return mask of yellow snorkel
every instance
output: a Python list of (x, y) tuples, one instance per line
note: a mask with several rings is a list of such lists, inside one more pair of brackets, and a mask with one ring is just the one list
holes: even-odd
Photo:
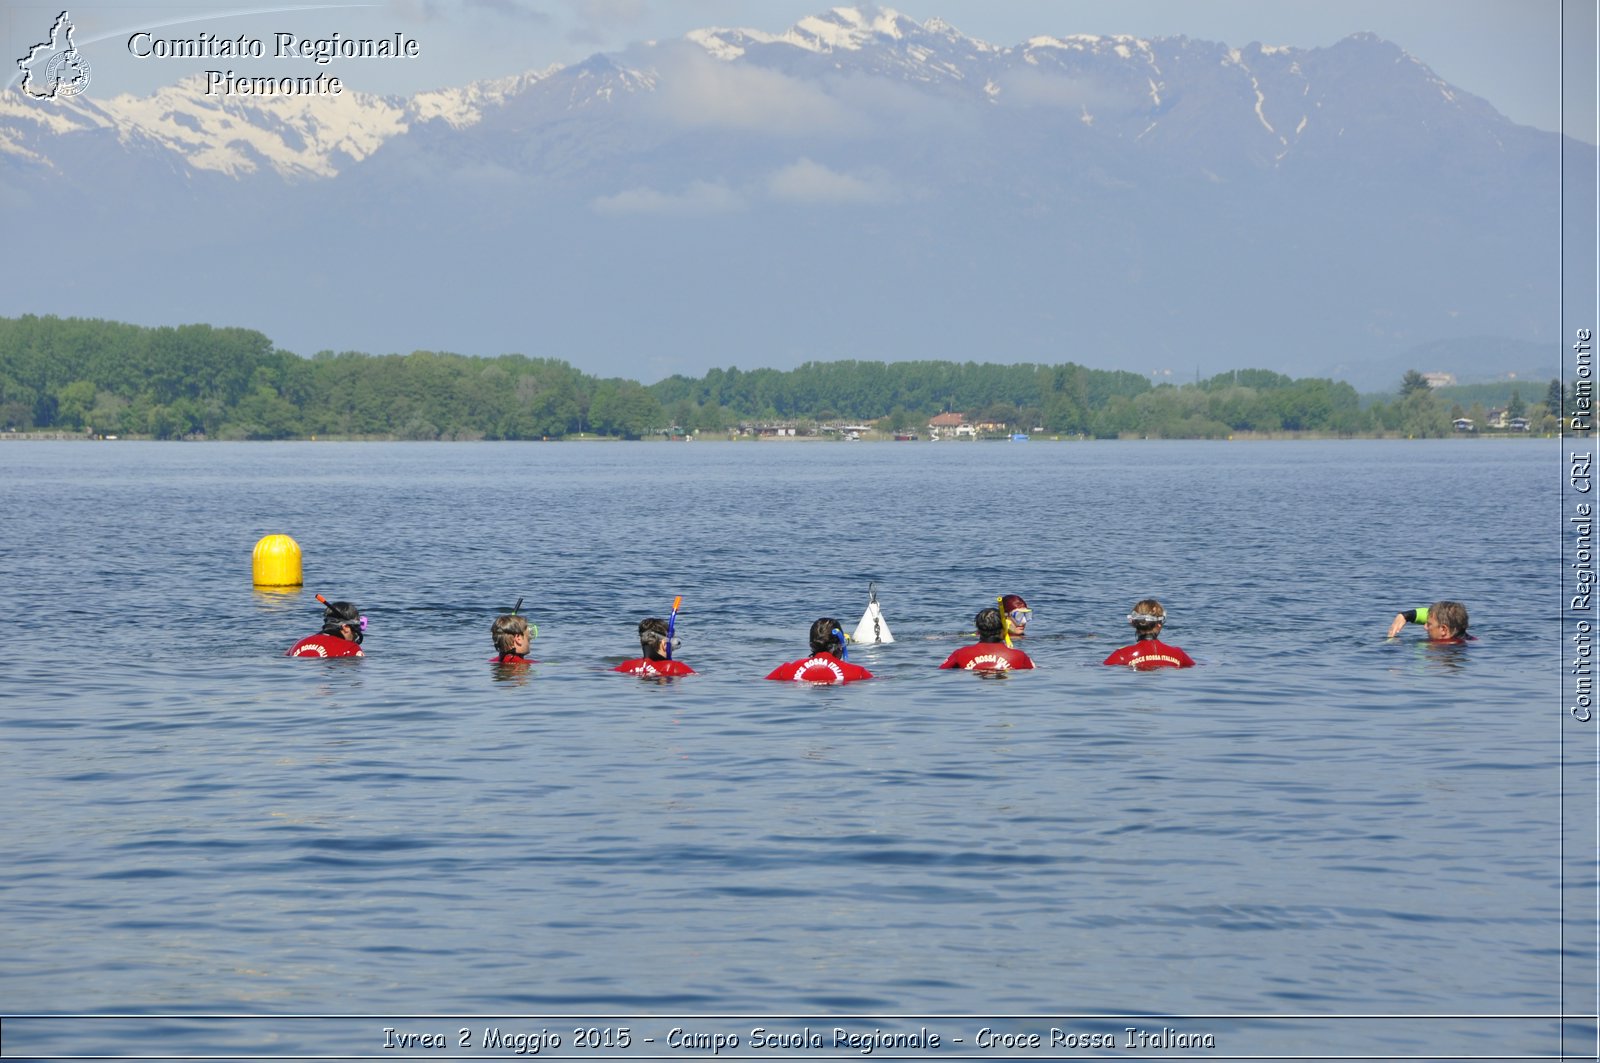
[(997, 605), (1001, 616), (1002, 624), (1002, 632), (1004, 643), (1010, 649), (1013, 645), (1010, 633), (1010, 622), (1004, 607), (1004, 595), (997, 597)]

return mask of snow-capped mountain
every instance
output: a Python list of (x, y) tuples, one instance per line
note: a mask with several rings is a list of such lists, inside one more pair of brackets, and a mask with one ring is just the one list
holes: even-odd
[(1004, 47), (884, 9), (835, 8), (776, 34), (714, 27), (561, 68), (413, 96), (207, 96), (191, 81), (149, 95), (41, 101), (0, 92), (0, 179), (24, 240), (49, 241), (74, 224), (82, 247), (68, 284), (44, 268), (8, 288), (0, 310), (254, 325), (289, 348), (520, 350), (637, 377), (729, 363), (785, 365), (809, 358), (955, 357), (1200, 370), (1258, 364), (1303, 373), (1460, 335), (1544, 339), (1555, 331), (1546, 296), (1556, 282), (1558, 137), (1515, 125), (1393, 44), (1365, 34), (1312, 50), (1159, 38), (1042, 35)]
[(288, 179), (336, 177), (342, 168), (366, 157), (393, 136), (403, 135), (419, 123), (439, 121), (458, 128), (474, 125), (484, 114), (536, 83), (543, 75), (529, 74), (399, 98), (349, 91), (333, 96), (292, 95), (227, 97), (204, 94), (200, 77), (193, 77), (145, 97), (122, 94), (100, 103), (79, 96), (45, 107), (16, 93), (0, 93), (0, 153), (54, 170), (50, 146), (60, 138), (101, 132), (113, 134), (124, 149), (168, 151), (190, 169), (241, 177), (267, 171)]
[[(1149, 41), (1128, 37), (1040, 36), (1004, 49), (965, 36), (937, 19), (920, 23), (893, 12), (838, 8), (775, 35), (742, 28), (692, 31), (684, 41), (725, 68), (818, 79), (821, 96), (848, 106), (847, 77), (915, 87), (944, 103), (987, 104), (994, 110), (1062, 111), (1107, 139), (1194, 142), (1198, 131), (1249, 133), (1268, 159), (1278, 162), (1319, 137), (1342, 137), (1383, 121), (1371, 105), (1398, 91), (1434, 125), (1510, 127), (1486, 102), (1448, 86), (1419, 60), (1370, 35), (1356, 35), (1332, 49), (1309, 51), (1253, 45), (1243, 50), (1179, 37)], [(598, 104), (625, 107), (629, 96), (661, 90), (663, 76), (706, 77), (675, 42), (642, 47), (625, 56), (598, 57), (580, 66), (397, 98), (348, 91), (336, 96), (204, 96), (197, 77), (143, 98), (123, 94), (101, 102), (78, 96), (44, 108), (18, 93), (0, 93), (0, 153), (49, 166), (52, 141), (77, 133), (110, 130), (124, 147), (166, 149), (192, 169), (240, 177), (268, 170), (286, 178), (333, 177), (390, 141), (436, 120), (460, 131), (540, 95), (572, 112)], [(1379, 62), (1393, 66), (1381, 85), (1358, 86)], [(752, 111), (752, 126), (771, 119)], [(733, 86), (749, 79), (723, 74)]]

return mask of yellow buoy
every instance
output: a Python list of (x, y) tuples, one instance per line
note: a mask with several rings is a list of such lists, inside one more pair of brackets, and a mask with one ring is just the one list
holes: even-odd
[(261, 538), (253, 549), (253, 582), (256, 587), (297, 587), (302, 585), (302, 554), (300, 546), (293, 538), (282, 534), (272, 534)]

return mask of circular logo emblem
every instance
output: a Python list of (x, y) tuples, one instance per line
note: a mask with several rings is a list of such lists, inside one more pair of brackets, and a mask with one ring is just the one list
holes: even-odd
[(47, 63), (45, 80), (50, 96), (70, 97), (82, 93), (88, 86), (91, 75), (90, 65), (77, 49), (55, 53)]

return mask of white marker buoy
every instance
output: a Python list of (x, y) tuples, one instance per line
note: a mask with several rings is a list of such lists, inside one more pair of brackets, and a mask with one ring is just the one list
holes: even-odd
[(869, 603), (852, 637), (853, 641), (860, 643), (894, 643), (894, 638), (879, 606), (874, 583), (869, 585)]

